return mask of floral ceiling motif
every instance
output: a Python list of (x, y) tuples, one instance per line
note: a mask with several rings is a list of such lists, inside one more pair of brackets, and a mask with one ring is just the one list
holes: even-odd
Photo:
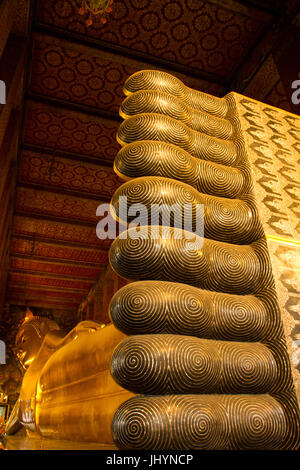
[(198, 0), (188, 0), (184, 2), (177, 0), (123, 0), (115, 3), (113, 10), (104, 28), (100, 20), (94, 22), (91, 26), (87, 26), (83, 17), (75, 14), (78, 2), (73, 0), (56, 1), (50, 0), (39, 2), (38, 20), (43, 23), (63, 28), (69, 31), (83, 34), (116, 45), (120, 45), (130, 49), (150, 55), (158, 56), (165, 59), (187, 65), (192, 68), (218, 74), (232, 74), (237, 61), (241, 59), (250, 45), (262, 28), (268, 16), (258, 11), (255, 20), (247, 15), (216, 6), (211, 2), (202, 2)]
[[(86, 26), (86, 17), (77, 13), (81, 5), (81, 0), (38, 0), (34, 18), (33, 49), (26, 102), (22, 150), (20, 154), (7, 301), (16, 305), (24, 302), (24, 286), (26, 286), (26, 304), (42, 307), (46, 305), (74, 312), (107, 263), (109, 243), (97, 239), (95, 229), (98, 219), (96, 209), (101, 202), (107, 202), (122, 182), (113, 171), (113, 161), (120, 147), (116, 141), (116, 133), (121, 120), (118, 111), (123, 95), (123, 85), (128, 76), (139, 70), (148, 68), (169, 71), (182, 80), (187, 86), (218, 96), (224, 96), (242, 63), (240, 82), (252, 74), (257, 62), (267, 49), (268, 41), (253, 55), (253, 46), (272, 22), (274, 18), (270, 12), (277, 0), (261, 8), (233, 0), (229, 2), (189, 0), (116, 0), (105, 25), (96, 17), (90, 26)], [(271, 56), (257, 72), (248, 87), (249, 95), (257, 93), (267, 97), (268, 103), (284, 107), (288, 105), (281, 81), (274, 79), (277, 70)], [(22, 20), (28, 13), (27, 3), (22, 1), (19, 10), (23, 12), (15, 19), (15, 32), (26, 34)], [(70, 288), (77, 290), (78, 297), (70, 297)], [(267, 76), (265, 88), (261, 86), (261, 76)]]

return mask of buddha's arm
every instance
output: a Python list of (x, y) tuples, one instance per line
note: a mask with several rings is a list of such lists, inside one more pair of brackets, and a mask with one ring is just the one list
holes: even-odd
[(6, 435), (12, 435), (19, 431), (21, 429), (22, 425), (20, 422), (19, 418), (20, 406), (20, 402), (18, 399), (14, 406), (9, 418), (6, 424), (5, 431)]

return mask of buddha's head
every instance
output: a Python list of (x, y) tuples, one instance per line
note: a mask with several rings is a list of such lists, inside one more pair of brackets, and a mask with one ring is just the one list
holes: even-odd
[(60, 329), (56, 322), (45, 317), (34, 316), (28, 308), (26, 311), (26, 316), (17, 333), (16, 340), (16, 344), (17, 356), (23, 367), (27, 368), (32, 363), (40, 349), (46, 334), (50, 331)]

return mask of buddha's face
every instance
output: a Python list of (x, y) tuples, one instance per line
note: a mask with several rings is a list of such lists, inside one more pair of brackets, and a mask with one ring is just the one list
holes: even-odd
[(43, 339), (38, 330), (33, 323), (30, 322), (22, 326), (18, 334), (16, 342), (17, 352), (17, 356), (22, 365), (26, 368), (32, 363), (36, 356), (42, 344)]

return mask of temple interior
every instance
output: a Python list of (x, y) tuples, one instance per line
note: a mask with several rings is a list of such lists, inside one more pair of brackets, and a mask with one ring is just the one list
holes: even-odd
[[(300, 13), (298, 0), (0, 0), (0, 448), (11, 450), (100, 449), (299, 449), (300, 437), (300, 221)], [(168, 234), (161, 218), (142, 220), (143, 234), (132, 238), (120, 204), (120, 196), (133, 206), (141, 203), (149, 211), (154, 204), (177, 205), (190, 204), (190, 231), (195, 233), (198, 205), (204, 208), (204, 231), (196, 238), (201, 245), (186, 250), (181, 230), (172, 218)], [(103, 235), (104, 221), (113, 233)]]

